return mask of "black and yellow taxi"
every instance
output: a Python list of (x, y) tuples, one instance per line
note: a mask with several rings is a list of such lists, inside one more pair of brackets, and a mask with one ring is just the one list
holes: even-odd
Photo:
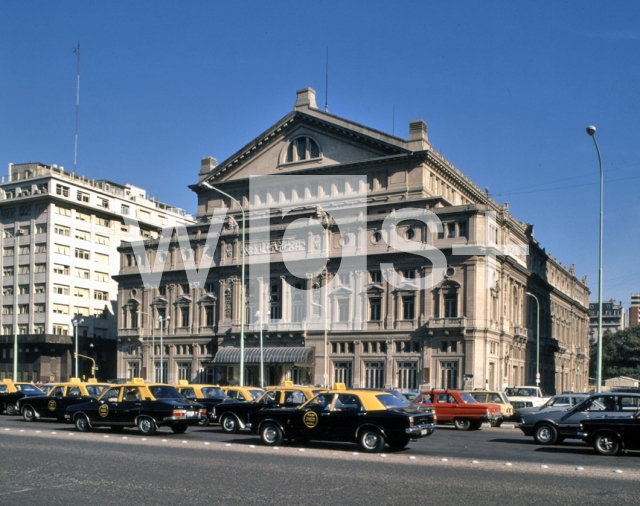
[(74, 423), (78, 431), (87, 432), (97, 427), (109, 427), (116, 432), (128, 427), (137, 427), (142, 435), (153, 435), (159, 427), (167, 426), (176, 434), (183, 434), (189, 426), (196, 425), (206, 416), (206, 408), (201, 404), (185, 399), (174, 386), (160, 383), (145, 383), (144, 378), (133, 378), (129, 382), (110, 386), (98, 399), (68, 407), (65, 416), (66, 421)]
[(223, 402), (231, 400), (218, 385), (200, 384), (191, 384), (186, 380), (180, 380), (176, 388), (185, 398), (199, 403), (205, 406), (207, 410), (207, 416), (200, 421), (199, 425), (204, 426), (209, 424), (213, 416), (214, 407)]
[(282, 386), (272, 386), (266, 387), (265, 391), (256, 399), (249, 402), (227, 402), (220, 404), (214, 408), (213, 421), (220, 423), (223, 432), (231, 434), (237, 433), (240, 429), (245, 428), (249, 418), (250, 413), (267, 408), (296, 407), (302, 404), (324, 390), (318, 387), (294, 385), (292, 381), (285, 381)]
[(10, 379), (3, 379), (0, 383), (0, 414), (6, 410), (7, 415), (15, 415), (19, 413), (17, 406), (18, 400), (26, 396), (31, 396), (44, 395), (44, 392), (34, 385), (27, 382), (14, 382)]
[(47, 394), (42, 393), (38, 396), (34, 396), (24, 397), (18, 401), (17, 408), (19, 413), (21, 413), (25, 421), (32, 422), (42, 419), (56, 419), (63, 422), (66, 409), (69, 406), (97, 398), (110, 385), (106, 383), (99, 383), (95, 380), (91, 379), (87, 382), (83, 382), (78, 378), (70, 378), (69, 382), (55, 383)]
[(424, 409), (408, 406), (391, 393), (386, 392), (361, 389), (346, 389), (344, 384), (336, 384), (335, 389), (318, 395), (297, 408), (285, 409), (265, 409), (251, 413), (249, 427), (253, 435), (259, 435), (265, 445), (278, 446), (286, 439), (298, 442), (306, 442), (314, 440), (358, 443), (364, 452), (380, 452), (387, 443), (392, 450), (400, 450), (407, 446), (411, 440), (429, 436), (434, 430), (436, 421), (435, 412), (431, 409)]
[(262, 388), (249, 386), (221, 386), (221, 388), (226, 395), (235, 401), (242, 401), (251, 402), (259, 397), (266, 391)]

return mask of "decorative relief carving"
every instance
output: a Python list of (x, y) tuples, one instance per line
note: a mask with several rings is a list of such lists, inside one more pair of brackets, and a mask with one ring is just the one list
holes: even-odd
[(225, 318), (227, 319), (231, 319), (232, 317), (232, 294), (231, 290), (227, 288), (224, 292), (225, 308)]
[(228, 243), (225, 247), (225, 253), (227, 258), (232, 258), (233, 248), (232, 244)]
[(295, 251), (306, 251), (306, 240), (302, 239), (289, 239), (285, 240), (263, 241), (250, 243), (245, 245), (245, 255), (253, 255), (273, 253)]

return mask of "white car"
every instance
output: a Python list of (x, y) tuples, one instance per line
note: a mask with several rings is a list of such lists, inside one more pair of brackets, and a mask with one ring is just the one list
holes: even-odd
[(536, 413), (552, 411), (567, 410), (586, 399), (591, 394), (581, 393), (565, 393), (561, 394), (558, 394), (554, 396), (542, 406), (538, 407), (528, 407), (517, 410), (516, 415), (521, 417), (527, 415)]
[(534, 386), (518, 386), (514, 387), (505, 388), (505, 392), (509, 400), (513, 407), (515, 412), (523, 408), (534, 407), (539, 407), (545, 404), (550, 398), (540, 387)]

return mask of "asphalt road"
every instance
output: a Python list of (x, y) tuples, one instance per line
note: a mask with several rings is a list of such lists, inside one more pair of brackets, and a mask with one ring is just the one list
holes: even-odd
[(635, 505), (640, 502), (640, 453), (611, 457), (596, 456), (590, 448), (577, 441), (550, 447), (537, 446), (515, 429), (506, 426), (465, 433), (441, 426), (432, 436), (410, 444), (405, 451), (376, 455), (362, 454), (357, 446), (336, 444), (284, 445), (276, 449), (261, 446), (259, 439), (246, 434), (225, 435), (217, 426), (191, 429), (183, 436), (162, 428), (155, 436), (144, 438), (133, 429), (119, 435), (106, 430), (78, 434), (73, 426), (49, 422), (26, 423), (19, 418), (2, 415), (0, 419), (0, 504), (175, 504), (365, 504), (464, 504), (483, 505), (526, 504), (547, 505), (562, 504)]

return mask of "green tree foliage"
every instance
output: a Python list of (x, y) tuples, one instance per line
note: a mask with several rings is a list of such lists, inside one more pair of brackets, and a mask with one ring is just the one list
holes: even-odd
[[(633, 378), (640, 379), (640, 326), (636, 326), (628, 329), (604, 335), (602, 345), (602, 380), (621, 376), (625, 376)], [(590, 375), (596, 378), (597, 366), (597, 344), (590, 347)]]

